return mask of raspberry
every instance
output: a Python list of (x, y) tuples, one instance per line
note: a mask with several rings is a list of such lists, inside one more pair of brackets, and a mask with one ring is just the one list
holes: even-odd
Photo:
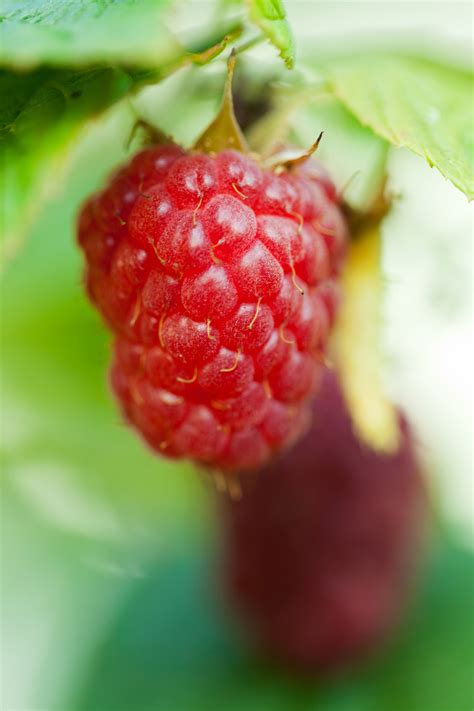
[[(313, 426), (298, 444), (255, 476), (248, 475), (243, 481), (243, 496), (241, 501), (225, 501), (222, 515), (226, 533), (223, 557), (227, 588), (232, 605), (239, 613), (257, 647), (268, 656), (300, 673), (329, 673), (360, 660), (382, 642), (400, 615), (413, 575), (415, 561), (419, 555), (426, 510), (425, 494), (407, 422), (400, 417), (401, 444), (394, 455), (382, 455), (366, 448), (356, 438), (335, 377), (326, 373), (321, 389), (313, 403)], [(265, 426), (278, 433), (278, 411), (276, 409)]]
[(86, 203), (79, 218), (79, 242), (87, 259), (85, 279), (88, 293), (116, 337), (111, 382), (125, 416), (155, 450), (168, 457), (190, 457), (206, 465), (228, 470), (257, 468), (276, 450), (287, 444), (304, 425), (308, 398), (318, 384), (322, 359), (337, 303), (337, 282), (346, 239), (346, 227), (331, 182), (310, 160), (293, 168), (263, 169), (257, 162), (239, 151), (225, 150), (212, 154), (185, 152), (173, 143), (144, 149), (112, 178), (104, 190)]

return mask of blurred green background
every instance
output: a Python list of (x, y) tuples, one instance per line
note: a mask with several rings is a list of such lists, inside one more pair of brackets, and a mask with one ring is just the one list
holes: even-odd
[[(473, 215), (464, 197), (420, 159), (402, 150), (390, 153), (390, 186), (399, 196), (384, 227), (386, 379), (395, 400), (407, 410), (417, 432), (435, 504), (438, 526), (416, 604), (393, 643), (370, 666), (329, 684), (296, 681), (251, 659), (222, 602), (216, 568), (220, 541), (213, 511), (214, 495), (189, 466), (156, 459), (122, 423), (106, 388), (109, 337), (82, 292), (80, 256), (74, 242), (74, 220), (80, 200), (99, 185), (104, 175), (126, 155), (124, 139), (139, 111), (188, 144), (216, 111), (223, 64), (201, 70), (185, 70), (130, 102), (126, 102), (97, 122), (77, 148), (71, 170), (54, 201), (45, 208), (21, 252), (8, 265), (2, 280), (2, 485), (1, 557), (2, 708), (6, 711), (126, 711), (208, 709), (314, 709), (320, 711), (470, 711), (474, 705), (473, 533), (472, 464), (470, 443), (472, 370), (470, 239)], [(355, 47), (389, 41), (461, 63), (468, 61), (470, 4), (447, 2), (289, 2), (287, 11), (303, 55), (317, 44), (322, 51), (347, 40), (348, 32)], [(340, 185), (359, 162), (364, 130), (342, 117), (340, 124), (347, 143), (342, 151), (336, 130), (326, 138), (323, 160), (336, 171)], [(328, 116), (323, 104), (295, 121), (295, 134), (303, 143), (318, 133)], [(272, 58), (262, 46), (249, 61), (250, 74), (257, 58), (262, 76), (272, 71)], [(206, 3), (195, 3), (194, 14), (207, 9)]]

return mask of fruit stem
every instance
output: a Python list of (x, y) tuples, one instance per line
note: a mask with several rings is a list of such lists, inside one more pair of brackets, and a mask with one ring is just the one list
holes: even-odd
[(237, 47), (235, 49), (235, 54), (240, 54), (247, 51), (252, 48), (262, 43), (267, 38), (263, 34), (259, 34), (251, 38)]
[(236, 61), (236, 53), (233, 49), (227, 63), (227, 75), (222, 105), (216, 117), (195, 144), (194, 149), (200, 151), (207, 153), (216, 153), (228, 149), (234, 149), (244, 153), (249, 152), (249, 148), (242, 132), (236, 120), (233, 103), (232, 86), (233, 75)]

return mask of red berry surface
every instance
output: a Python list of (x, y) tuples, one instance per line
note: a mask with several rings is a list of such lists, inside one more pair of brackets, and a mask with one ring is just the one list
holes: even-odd
[(257, 468), (275, 451), (292, 440), (304, 425), (308, 399), (319, 383), (323, 354), (337, 304), (337, 280), (345, 250), (346, 227), (328, 176), (307, 164), (290, 170), (263, 170), (254, 160), (234, 150), (213, 155), (186, 153), (174, 144), (145, 149), (112, 177), (105, 189), (86, 202), (79, 219), (79, 242), (87, 260), (85, 278), (88, 294), (115, 335), (111, 382), (126, 418), (156, 451), (166, 456), (191, 458), (226, 471)]
[(260, 472), (242, 479), (243, 497), (239, 502), (224, 502), (223, 515), (226, 534), (223, 561), (231, 603), (238, 612), (256, 648), (299, 673), (332, 673), (363, 658), (383, 641), (399, 617), (411, 583), (425, 527), (426, 499), (409, 429), (405, 420), (400, 417), (401, 439), (399, 450), (393, 455), (382, 455), (366, 448), (355, 436), (335, 376), (327, 374), (313, 405), (313, 425), (305, 436), (293, 447)]

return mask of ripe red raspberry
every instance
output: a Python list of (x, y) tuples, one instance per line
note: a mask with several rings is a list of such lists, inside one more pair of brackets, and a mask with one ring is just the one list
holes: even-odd
[(115, 335), (115, 355), (111, 382), (127, 419), (158, 453), (174, 457), (184, 456), (227, 470), (254, 468), (263, 463), (270, 453), (295, 437), (304, 425), (307, 399), (318, 383), (322, 358), (337, 302), (337, 278), (344, 252), (346, 228), (333, 188), (325, 175), (312, 171), (309, 161), (292, 169), (266, 170), (241, 152), (226, 150), (216, 154), (186, 153), (173, 143), (144, 150), (114, 176), (105, 189), (86, 203), (79, 219), (79, 241), (87, 259), (86, 282), (88, 293)]
[(400, 417), (401, 441), (399, 449), (394, 455), (382, 455), (366, 448), (356, 438), (335, 377), (327, 374), (313, 405), (314, 422), (311, 429), (296, 446), (259, 473), (258, 478), (245, 477), (242, 501), (225, 503), (223, 511), (227, 542), (223, 552), (223, 561), (231, 600), (260, 650), (298, 672), (333, 672), (362, 658), (381, 643), (401, 613), (419, 553), (426, 512), (426, 499), (410, 432), (405, 420)]

